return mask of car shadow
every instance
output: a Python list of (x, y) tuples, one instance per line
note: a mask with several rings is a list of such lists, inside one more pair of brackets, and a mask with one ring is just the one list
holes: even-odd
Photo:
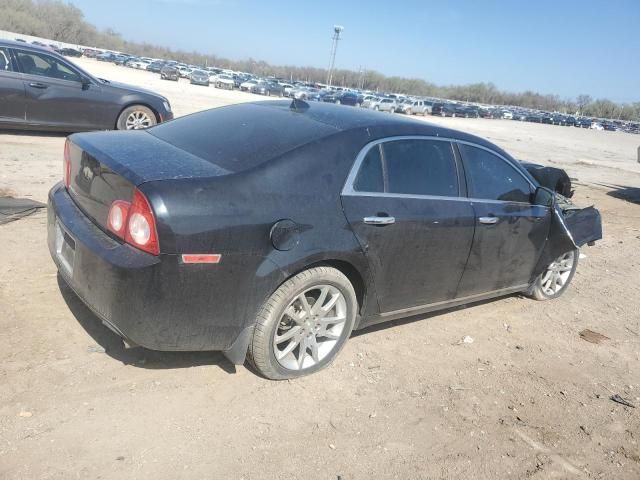
[(11, 129), (0, 129), (0, 135), (26, 136), (45, 137), (64, 137), (69, 136), (71, 132), (45, 131), (38, 131)]
[(105, 352), (109, 356), (125, 364), (148, 369), (176, 369), (207, 365), (216, 365), (228, 373), (236, 373), (235, 365), (231, 364), (221, 352), (164, 352), (149, 350), (143, 347), (125, 348), (121, 338), (104, 325), (100, 319), (84, 304), (62, 277), (58, 273), (57, 280), (59, 289), (66, 304), (73, 315), (82, 327)]
[(640, 204), (640, 188), (636, 187), (629, 187), (625, 186), (608, 184), (604, 184), (600, 183), (599, 185), (608, 188), (607, 195), (612, 197), (630, 202), (636, 204)]

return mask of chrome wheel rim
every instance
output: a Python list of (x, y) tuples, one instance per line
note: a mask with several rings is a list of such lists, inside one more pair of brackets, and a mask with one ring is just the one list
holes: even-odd
[(343, 333), (347, 317), (347, 304), (344, 296), (337, 287), (325, 284), (312, 287), (299, 294), (287, 307), (281, 317), (275, 330), (273, 340), (273, 349), (276, 360), (283, 367), (290, 370), (302, 370), (310, 368), (316, 365), (328, 356), (336, 347)]
[(541, 280), (541, 286), (544, 294), (551, 296), (560, 292), (566, 285), (574, 265), (575, 257), (575, 252), (569, 252), (559, 257), (547, 267), (547, 269), (543, 274)]
[(153, 125), (151, 119), (147, 113), (143, 111), (132, 111), (127, 117), (125, 125), (127, 130), (148, 128)]

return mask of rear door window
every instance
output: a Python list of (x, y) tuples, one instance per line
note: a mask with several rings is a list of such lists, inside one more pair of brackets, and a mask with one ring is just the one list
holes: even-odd
[(517, 169), (498, 156), (486, 150), (468, 145), (459, 144), (466, 174), (470, 198), (516, 202), (529, 203), (532, 189), (529, 183)]
[(435, 196), (459, 196), (458, 174), (451, 143), (444, 141), (412, 139), (410, 140), (396, 140), (376, 145), (368, 151), (360, 166), (353, 185), (354, 191), (380, 193)]
[(456, 165), (451, 144), (445, 141), (427, 140), (400, 140), (384, 143), (382, 147), (384, 162), (388, 179), (388, 193), (445, 196), (458, 196), (459, 191)]

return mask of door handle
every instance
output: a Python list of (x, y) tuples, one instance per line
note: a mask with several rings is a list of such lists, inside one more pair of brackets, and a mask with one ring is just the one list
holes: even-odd
[(376, 225), (389, 225), (395, 223), (395, 217), (389, 216), (371, 216), (369, 217), (365, 217), (363, 220), (365, 224)]
[(46, 89), (48, 86), (48, 85), (38, 82), (32, 82), (28, 84), (30, 85), (29, 86), (36, 88), (42, 89)]
[(487, 217), (479, 217), (478, 219), (481, 224), (496, 224), (499, 220), (499, 218), (494, 216), (491, 216)]

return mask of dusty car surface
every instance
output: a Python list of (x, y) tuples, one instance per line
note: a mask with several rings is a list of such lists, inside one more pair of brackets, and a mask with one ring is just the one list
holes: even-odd
[(65, 178), (49, 194), (48, 245), (61, 276), (104, 323), (128, 343), (158, 350), (219, 350), (238, 365), (248, 357), (262, 375), (274, 379), (298, 377), (324, 368), (338, 354), (353, 330), (394, 319), (520, 292), (540, 300), (556, 298), (566, 290), (578, 265), (578, 248), (602, 237), (599, 213), (594, 208), (578, 209), (538, 183), (519, 162), (498, 147), (479, 137), (398, 116), (386, 116), (370, 111), (295, 100), (239, 104), (198, 113), (144, 131), (80, 133), (69, 137), (64, 151)]

